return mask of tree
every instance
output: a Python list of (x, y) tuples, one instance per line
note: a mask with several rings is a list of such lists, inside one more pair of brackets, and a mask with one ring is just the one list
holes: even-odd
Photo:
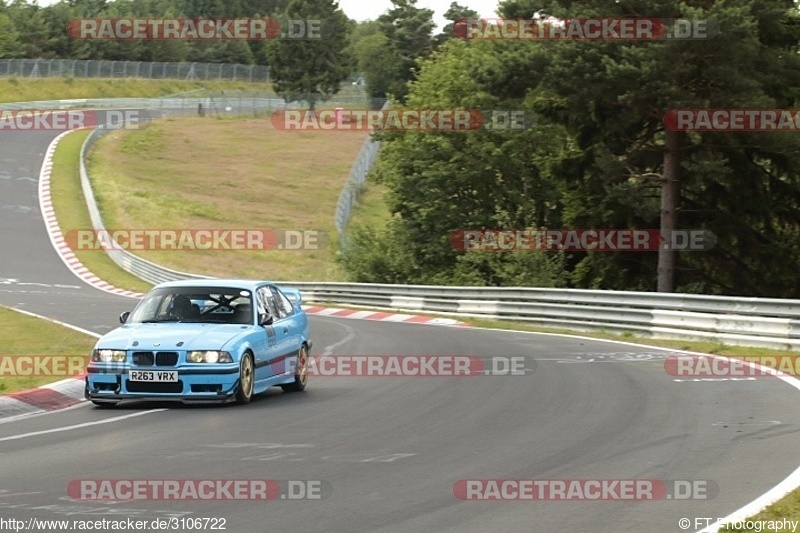
[[(380, 134), (385, 143), (373, 177), (390, 188), (388, 203), (394, 217), (388, 229), (382, 232), (355, 232), (353, 243), (345, 250), (343, 263), (358, 281), (406, 283), (520, 284), (561, 285), (563, 256), (543, 253), (463, 253), (452, 246), (451, 237), (457, 230), (489, 228), (520, 228), (558, 223), (560, 216), (557, 207), (559, 191), (549, 168), (561, 157), (566, 138), (561, 126), (545, 126), (515, 132), (484, 129), (467, 132), (429, 131), (405, 131)], [(495, 94), (494, 86), (503, 82), (491, 74), (506, 71), (514, 71), (527, 64), (525, 47), (481, 43), (477, 46), (453, 39), (428, 60), (422, 62), (417, 80), (410, 84), (407, 106), (414, 109), (512, 109), (522, 107), (524, 94)]]
[(416, 7), (417, 0), (392, 0), (393, 7), (379, 17), (378, 22), (381, 32), (387, 37), (386, 41), (373, 40), (371, 46), (382, 44), (379, 55), (384, 66), (378, 71), (386, 78), (372, 82), (377, 85), (388, 87), (391, 95), (402, 101), (407, 93), (407, 83), (414, 79), (414, 69), (418, 61), (428, 57), (433, 49), (432, 33), (435, 27), (432, 10)]
[(446, 25), (445, 25), (442, 32), (436, 36), (435, 41), (436, 45), (440, 45), (452, 38), (457, 38), (454, 32), (454, 24), (459, 21), (464, 20), (471, 20), (479, 18), (479, 13), (476, 11), (453, 1), (444, 15), (445, 19), (450, 22)]
[[(702, 3), (703, 8), (661, 0), (639, 2), (635, 12), (629, 3), (605, 4), (581, 1), (508, 0), (500, 6), (504, 18), (524, 18), (536, 13), (561, 19), (649, 16), (717, 21), (724, 30), (715, 39), (653, 42), (587, 41), (536, 42), (448, 41), (441, 51), (422, 63), (418, 81), (410, 84), (408, 106), (426, 108), (444, 106), (534, 110), (540, 118), (537, 130), (514, 134), (485, 130), (464, 135), (423, 132), (388, 134), (376, 175), (390, 186), (393, 228), (384, 239), (356, 239), (357, 250), (396, 251), (402, 259), (389, 262), (393, 278), (423, 282), (465, 278), (500, 284), (525, 278), (512, 275), (514, 261), (453, 252), (445, 236), (454, 228), (550, 227), (644, 229), (663, 227), (709, 230), (718, 236), (716, 246), (708, 252), (678, 252), (672, 265), (662, 262), (660, 271), (674, 270), (674, 283), (658, 284), (658, 253), (572, 253), (561, 258), (571, 286), (602, 289), (637, 290), (673, 289), (685, 292), (763, 296), (800, 296), (800, 283), (795, 266), (800, 260), (800, 140), (794, 132), (670, 132), (663, 121), (668, 109), (729, 108), (796, 109), (800, 71), (800, 26), (795, 6), (788, 0), (742, 0)], [(547, 271), (548, 264), (529, 267)]]
[(275, 91), (287, 101), (307, 100), (312, 111), (317, 101), (325, 100), (340, 90), (341, 84), (350, 73), (350, 61), (344, 52), (347, 45), (347, 18), (339, 7), (337, 0), (292, 0), (287, 7), (286, 16), (289, 20), (320, 20), (324, 21), (322, 38), (310, 38), (303, 40), (278, 39), (266, 42), (264, 49), (264, 55), (271, 68), (271, 75)]
[[(635, 12), (627, 3), (599, 6), (579, 1), (543, 2), (509, 0), (500, 7), (504, 17), (525, 17), (536, 11), (562, 19), (590, 17), (627, 17), (645, 13), (654, 17), (716, 20), (725, 29), (716, 38), (699, 41), (625, 42), (551, 42), (538, 87), (543, 115), (568, 124), (581, 152), (563, 163), (561, 172), (570, 192), (565, 199), (565, 221), (580, 227), (662, 227), (706, 228), (718, 234), (717, 246), (708, 253), (662, 253), (657, 266), (651, 254), (589, 254), (574, 267), (577, 285), (603, 288), (681, 290), (734, 294), (775, 295), (800, 294), (796, 276), (775, 268), (780, 256), (784, 265), (794, 263), (799, 257), (797, 238), (800, 233), (800, 184), (797, 171), (800, 160), (800, 141), (784, 134), (722, 133), (677, 133), (664, 130), (664, 112), (674, 108), (793, 108), (797, 102), (795, 88), (800, 80), (797, 11), (792, 2), (783, 0), (704, 3), (702, 8), (658, 0), (638, 4)], [(653, 194), (652, 183), (640, 177), (651, 174), (663, 176), (661, 206)], [(662, 276), (658, 284), (654, 275), (657, 268)]]
[(369, 96), (375, 98), (384, 97), (389, 94), (405, 93), (405, 82), (402, 77), (401, 66), (398, 60), (398, 54), (393, 49), (388, 37), (380, 31), (363, 38), (353, 45), (352, 52), (356, 59), (357, 70), (364, 75), (366, 82), (366, 91)]
[(13, 58), (18, 57), (22, 50), (22, 47), (17, 33), (11, 20), (6, 14), (0, 13), (0, 58)]

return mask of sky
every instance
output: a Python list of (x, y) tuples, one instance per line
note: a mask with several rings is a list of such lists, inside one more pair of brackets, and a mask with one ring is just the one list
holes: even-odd
[[(390, 0), (339, 0), (339, 5), (349, 18), (360, 21), (370, 19), (374, 20), (390, 8), (391, 4)], [(435, 13), (434, 19), (440, 30), (446, 23), (444, 15), (453, 0), (418, 0), (415, 7), (433, 9)], [(456, 0), (460, 5), (468, 7), (478, 12), (481, 17), (488, 18), (496, 17), (495, 13), (499, 0)]]

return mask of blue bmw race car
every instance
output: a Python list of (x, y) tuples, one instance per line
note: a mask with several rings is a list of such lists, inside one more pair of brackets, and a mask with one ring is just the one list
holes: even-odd
[(94, 347), (87, 370), (85, 397), (97, 405), (108, 406), (127, 399), (168, 400), (203, 403), (236, 401), (243, 404), (250, 402), (252, 396), (278, 385), (285, 391), (303, 391), (307, 385), (310, 342), (308, 318), (301, 307), (299, 290), (279, 287), (266, 281), (220, 280), (193, 280), (160, 284), (150, 291), (131, 313), (127, 312), (120, 316), (122, 326), (102, 337)]

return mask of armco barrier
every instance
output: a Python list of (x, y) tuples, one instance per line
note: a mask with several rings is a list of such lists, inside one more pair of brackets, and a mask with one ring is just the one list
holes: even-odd
[(523, 321), (556, 328), (645, 333), (656, 337), (704, 340), (739, 345), (781, 349), (800, 349), (800, 300), (743, 298), (700, 295), (566, 289), (447, 287), (438, 286), (286, 282), (302, 290), (306, 300), (422, 312), (432, 312), (473, 317)]
[[(656, 337), (701, 340), (756, 347), (783, 349), (800, 349), (800, 300), (727, 297), (702, 295), (537, 288), (497, 288), (343, 283), (287, 282), (280, 284), (300, 288), (306, 302), (362, 306), (402, 311), (431, 312), (458, 316), (514, 320), (550, 327), (577, 330), (606, 330), (616, 332), (636, 332)], [(188, 278), (200, 279), (204, 276), (173, 271), (144, 260), (124, 251), (110, 252), (113, 260), (125, 270), (151, 283)], [(104, 229), (97, 205), (93, 195), (84, 162), (86, 151), (103, 131), (102, 127), (91, 134), (84, 145), (81, 155), (81, 178), (94, 229)]]

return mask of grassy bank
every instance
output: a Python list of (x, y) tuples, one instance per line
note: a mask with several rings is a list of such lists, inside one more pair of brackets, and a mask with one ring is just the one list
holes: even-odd
[(104, 137), (90, 156), (90, 173), (106, 227), (113, 229), (201, 229), (205, 230), (250, 229), (276, 231), (314, 231), (321, 237), (317, 249), (256, 251), (250, 250), (136, 250), (137, 255), (175, 270), (221, 277), (239, 277), (305, 281), (345, 279), (345, 274), (334, 259), (338, 245), (334, 222), (334, 215), (338, 197), (366, 136), (363, 132), (339, 131), (286, 132), (274, 129), (269, 118), (196, 118), (158, 120), (143, 130), (115, 132)]
[(271, 89), (267, 83), (255, 83), (224, 81), (211, 81), (207, 82), (174, 80), (120, 79), (32, 78), (0, 77), (0, 103), (48, 100), (61, 100), (95, 98), (147, 98), (163, 96), (200, 89), (217, 90), (230, 90), (265, 91)]
[[(71, 230), (92, 229), (91, 223), (80, 183), (79, 160), (81, 146), (89, 133), (88, 129), (71, 133), (61, 140), (54, 155), (54, 162), (51, 178), (51, 194), (54, 208), (61, 231), (66, 235)], [(128, 273), (117, 266), (104, 251), (76, 250), (74, 251), (79, 260), (93, 273), (114, 286), (138, 292), (147, 292), (151, 285)]]
[[(9, 365), (9, 361), (14, 361), (13, 356), (41, 357), (45, 356), (72, 357), (81, 357), (83, 362), (82, 367), (88, 362), (88, 356), (95, 343), (95, 338), (56, 324), (19, 313), (0, 306), (0, 343), (3, 347), (0, 357), (5, 359), (0, 376), (0, 395), (36, 387), (64, 379), (70, 376), (60, 375), (14, 376), (12, 369), (18, 365)], [(28, 372), (29, 365), (19, 366), (23, 371)], [(58, 368), (48, 364), (42, 365), (52, 370)]]

